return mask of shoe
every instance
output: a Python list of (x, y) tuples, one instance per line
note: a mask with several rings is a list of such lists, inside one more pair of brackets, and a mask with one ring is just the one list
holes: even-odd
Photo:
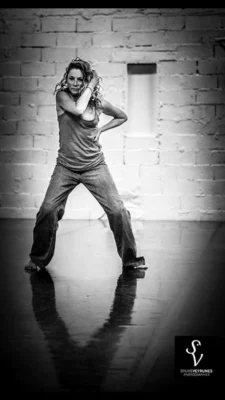
[(43, 263), (37, 264), (36, 264), (31, 260), (27, 263), (29, 264), (26, 264), (24, 268), (26, 272), (32, 273), (33, 272), (38, 272), (42, 269), (44, 268), (44, 264)]
[(123, 268), (136, 269), (148, 269), (148, 267), (144, 267), (145, 263), (145, 261), (144, 257), (136, 257), (136, 258), (124, 264), (123, 263)]

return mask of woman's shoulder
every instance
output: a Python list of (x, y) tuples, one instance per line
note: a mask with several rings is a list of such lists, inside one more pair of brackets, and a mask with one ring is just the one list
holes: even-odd
[(69, 96), (68, 92), (64, 89), (59, 89), (56, 93), (56, 101), (62, 99), (68, 98)]
[(65, 113), (65, 112), (64, 108), (60, 107), (64, 104), (63, 103), (67, 97), (68, 95), (65, 90), (61, 89), (59, 89), (56, 93), (56, 107), (57, 115), (58, 117), (63, 114)]
[(60, 88), (60, 90), (59, 88), (56, 92), (56, 96), (59, 96), (65, 93), (66, 93), (65, 89)]

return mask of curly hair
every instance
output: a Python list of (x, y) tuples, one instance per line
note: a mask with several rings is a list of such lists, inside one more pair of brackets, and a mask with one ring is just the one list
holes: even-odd
[[(78, 57), (74, 58), (76, 59), (72, 59), (68, 66), (66, 68), (65, 72), (61, 81), (57, 83), (55, 87), (54, 94), (58, 92), (60, 90), (67, 90), (67, 80), (70, 70), (74, 69), (78, 69), (83, 73), (84, 81), (85, 83), (89, 83), (91, 80), (93, 75), (93, 71), (90, 64), (86, 61), (85, 61)], [(101, 97), (100, 90), (100, 83), (101, 77), (99, 77), (96, 85), (93, 90), (89, 103), (90, 105), (95, 107), (98, 108), (101, 104), (100, 95)]]

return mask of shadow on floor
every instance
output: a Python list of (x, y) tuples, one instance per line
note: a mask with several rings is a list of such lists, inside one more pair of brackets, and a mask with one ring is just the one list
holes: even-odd
[(124, 272), (119, 276), (115, 292), (115, 296), (111, 310), (108, 318), (101, 328), (96, 331), (89, 342), (85, 346), (79, 346), (79, 343), (72, 339), (64, 322), (57, 312), (54, 283), (48, 271), (45, 270), (38, 273), (33, 274), (30, 279), (33, 297), (32, 302), (34, 313), (36, 320), (44, 334), (49, 349), (51, 353), (58, 379), (63, 389), (71, 391), (102, 391), (102, 383), (108, 370), (109, 366), (117, 347), (118, 342), (127, 325), (130, 324), (131, 314), (135, 299), (136, 291), (136, 283), (137, 279), (144, 278), (145, 272), (143, 271)]
[[(82, 392), (175, 392), (181, 389), (192, 390), (193, 381), (177, 379), (175, 375), (175, 336), (208, 336), (215, 339), (215, 351), (218, 359), (224, 360), (225, 262), (225, 224), (216, 222), (175, 222), (133, 221), (133, 227), (140, 255), (145, 255), (148, 270), (127, 274), (123, 273), (112, 235), (107, 222), (93, 221), (62, 221), (59, 229), (54, 258), (45, 271), (29, 275), (23, 271), (31, 247), (33, 220), (0, 220), (0, 228), (2, 233), (1, 250), (1, 334), (2, 386), (8, 393), (25, 392), (69, 393)], [(216, 381), (204, 380), (204, 387), (220, 386), (221, 380), (220, 376)], [(200, 389), (203, 381), (194, 381)]]

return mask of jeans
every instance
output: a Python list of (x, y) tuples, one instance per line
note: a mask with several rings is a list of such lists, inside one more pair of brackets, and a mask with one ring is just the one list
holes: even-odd
[(56, 240), (56, 234), (58, 227), (58, 222), (63, 217), (68, 196), (73, 189), (81, 182), (93, 195), (103, 208), (108, 218), (110, 227), (114, 236), (118, 253), (122, 260), (123, 265), (132, 260), (136, 261), (136, 254), (137, 250), (134, 236), (132, 231), (130, 213), (125, 207), (120, 197), (110, 172), (106, 164), (101, 164), (91, 170), (77, 173), (70, 170), (58, 164), (56, 164), (43, 202), (36, 216), (36, 221), (33, 233), (33, 244), (31, 249), (30, 258), (34, 263), (46, 266), (52, 259), (54, 252)]

